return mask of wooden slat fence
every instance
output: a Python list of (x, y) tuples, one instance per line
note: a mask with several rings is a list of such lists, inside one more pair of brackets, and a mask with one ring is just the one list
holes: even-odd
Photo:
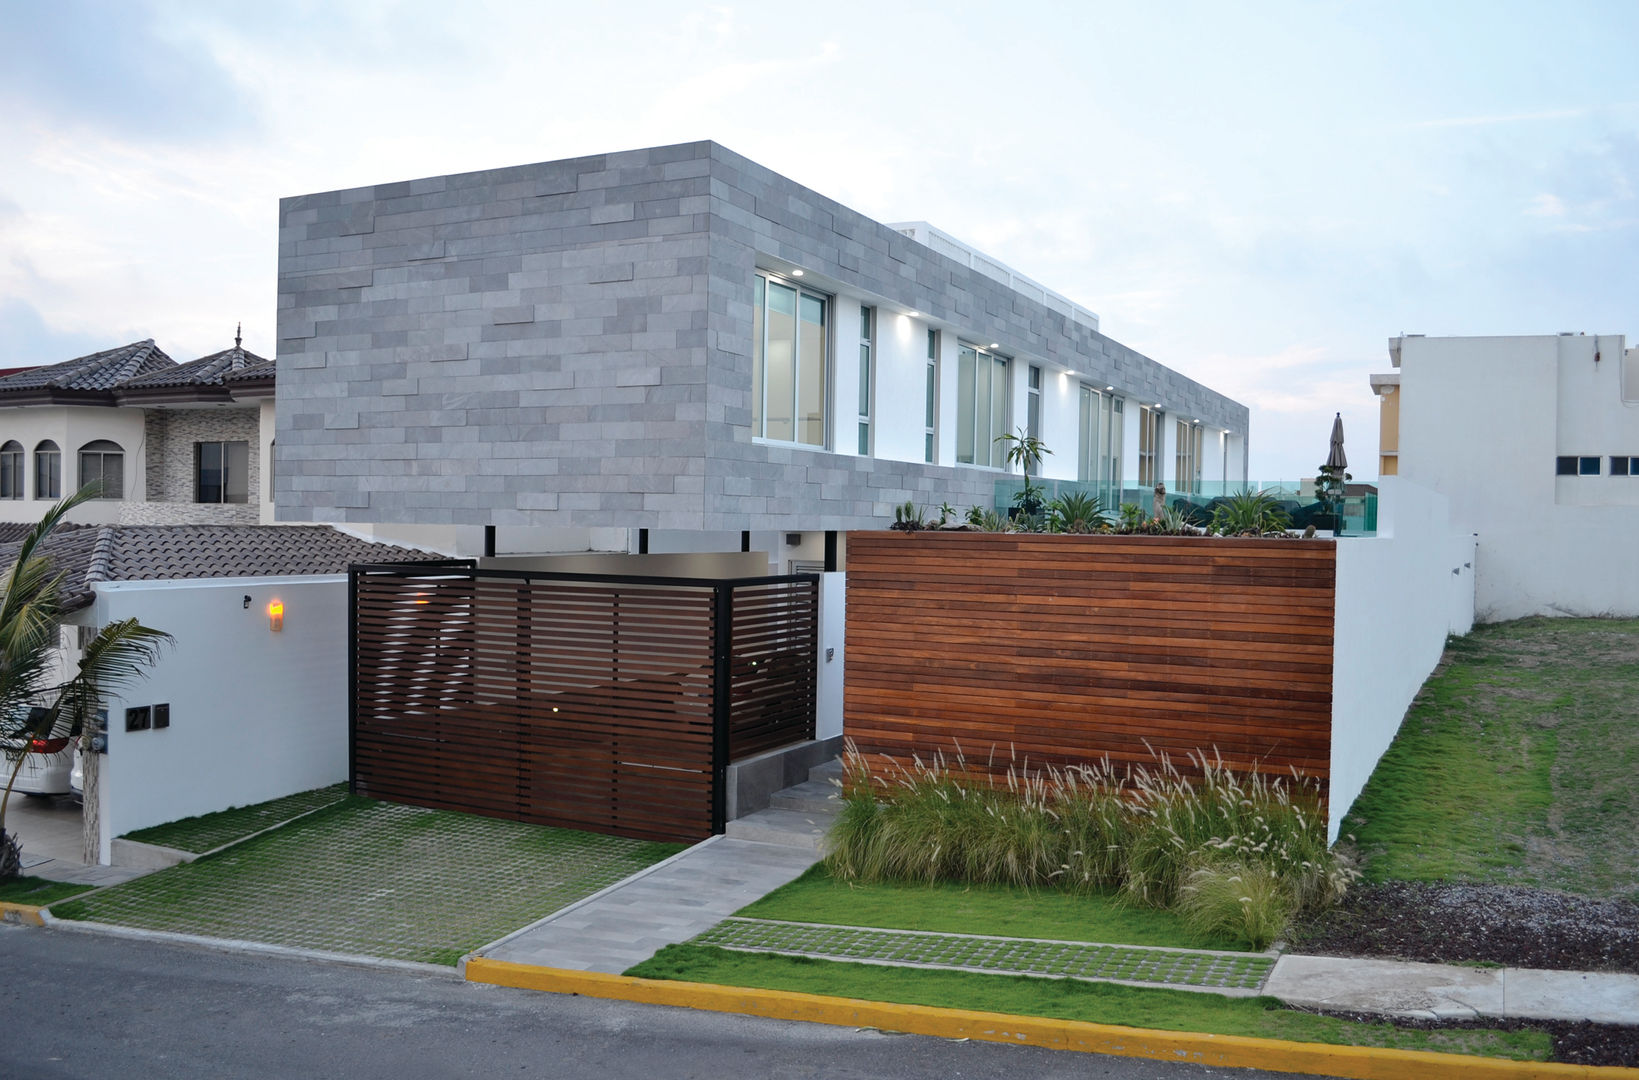
[(644, 838), (692, 840), (722, 829), (722, 768), (733, 758), (813, 736), (818, 584), (811, 578), (763, 579), (741, 583), (517, 573), (447, 567), (354, 567), (352, 778), (357, 793), (381, 799)]
[(1205, 538), (884, 532), (848, 535), (845, 729), (861, 750), (906, 758), (961, 747), (971, 767), (1027, 759), (1033, 765), (1110, 759), (1118, 765), (1151, 763), (1151, 746), (1179, 763), (1192, 749), (1218, 753), (1233, 764), (1284, 774), (1290, 766), (1318, 779), (1329, 775), (1335, 542)]

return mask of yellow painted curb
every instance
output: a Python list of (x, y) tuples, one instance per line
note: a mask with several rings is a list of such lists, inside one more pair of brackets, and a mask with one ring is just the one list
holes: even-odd
[(0, 921), (39, 926), (45, 926), (41, 913), (45, 909), (36, 906), (0, 901)]
[(1639, 1080), (1639, 1069), (1515, 1061), (1431, 1052), (1307, 1043), (1239, 1036), (1159, 1031), (1093, 1023), (829, 997), (796, 992), (666, 981), (526, 965), (475, 957), (466, 962), (467, 981), (517, 988), (811, 1022), (1178, 1062), (1349, 1077), (1358, 1080), (1436, 1080), (1450, 1076), (1471, 1080), (1523, 1080), (1534, 1077), (1632, 1078)]

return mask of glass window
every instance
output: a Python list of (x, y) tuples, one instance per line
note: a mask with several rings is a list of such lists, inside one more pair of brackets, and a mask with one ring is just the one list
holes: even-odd
[(1027, 373), (1027, 433), (1030, 437), (1041, 438), (1041, 411), (1042, 369), (1035, 365), (1029, 365)]
[(858, 406), (858, 452), (862, 457), (871, 454), (872, 369), (875, 318), (873, 307), (861, 305), (860, 331)]
[(1600, 458), (1597, 456), (1583, 456), (1578, 459), (1579, 463), (1578, 471), (1579, 475), (1594, 475), (1596, 476), (1600, 474)]
[(1082, 385), (1079, 392), (1079, 410), (1077, 478), (1079, 482), (1096, 484), (1100, 481), (1099, 458), (1101, 446), (1100, 431), (1102, 394), (1090, 387)]
[(244, 503), (248, 501), (248, 441), (228, 441), (196, 443), (196, 503)]
[(1122, 470), (1121, 462), (1124, 434), (1124, 399), (1107, 395), (1105, 401), (1108, 406), (1108, 414), (1101, 414), (1101, 419), (1108, 419), (1102, 426), (1107, 438), (1107, 471), (1102, 479), (1106, 488), (1100, 492), (1109, 507), (1118, 506), (1121, 500)]
[(1622, 476), (1639, 475), (1639, 457), (1621, 456), (1611, 456), (1610, 461), (1610, 476)]
[(824, 446), (827, 375), (827, 299), (759, 273), (754, 285), (752, 434), (770, 440)]
[(1174, 491), (1183, 494), (1198, 493), (1200, 489), (1201, 469), (1201, 430), (1199, 426), (1179, 419), (1175, 429), (1175, 474)]
[(43, 440), (35, 447), (35, 498), (40, 499), (57, 499), (61, 497), (61, 453), (57, 444), (51, 440)]
[(123, 449), (118, 444), (108, 440), (96, 440), (82, 446), (79, 452), (79, 486), (83, 487), (89, 483), (99, 483), (98, 499), (123, 499)]
[(937, 368), (938, 362), (938, 332), (930, 328), (927, 332), (927, 349), (925, 383), (925, 406), (924, 421), (925, 461), (931, 463), (935, 461), (936, 443)]
[(960, 344), (958, 358), (957, 462), (1001, 469), (1005, 459), (1005, 449), (996, 445), (995, 440), (1007, 431), (1009, 359), (966, 344)]
[(1556, 461), (1556, 475), (1563, 476), (1577, 475), (1577, 458), (1573, 456), (1557, 456)]
[(1141, 406), (1139, 418), (1139, 450), (1138, 483), (1141, 488), (1153, 488), (1161, 479), (1161, 473), (1158, 467), (1158, 458), (1161, 451), (1163, 413), (1157, 408)]
[(22, 445), (14, 440), (7, 440), (0, 448), (0, 499), (14, 499), (19, 500), (24, 498), (24, 451)]

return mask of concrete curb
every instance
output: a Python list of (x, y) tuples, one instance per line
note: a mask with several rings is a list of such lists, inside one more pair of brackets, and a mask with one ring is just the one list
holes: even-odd
[(57, 930), (207, 948), (223, 952), (250, 953), (308, 960), (315, 960), (429, 976), (459, 979), (462, 974), (456, 967), (270, 944), (239, 939), (229, 939), (128, 927), (85, 921), (58, 919), (45, 909), (38, 909), (42, 917), (40, 925)]
[(44, 915), (46, 908), (12, 902), (0, 901), (0, 922), (38, 926), (45, 926)]
[(463, 968), (468, 981), (514, 988), (855, 1027), (1178, 1062), (1346, 1077), (1356, 1080), (1437, 1080), (1446, 1076), (1474, 1080), (1576, 1077), (1639, 1080), (1639, 1068), (1586, 1066), (1555, 1063), (1522, 1062), (1430, 1052), (1306, 1043), (1238, 1036), (1148, 1030), (1093, 1023), (827, 997), (805, 993), (654, 980), (591, 972), (563, 970), (471, 957)]

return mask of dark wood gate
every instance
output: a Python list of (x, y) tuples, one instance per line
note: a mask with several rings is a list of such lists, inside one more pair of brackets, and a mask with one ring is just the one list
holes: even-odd
[(351, 570), (351, 779), (354, 792), (373, 798), (643, 838), (693, 841), (723, 830), (725, 805), (724, 768), (734, 760), (814, 736), (819, 579), (806, 575), (725, 581), (480, 570), (467, 563), (356, 566)]

